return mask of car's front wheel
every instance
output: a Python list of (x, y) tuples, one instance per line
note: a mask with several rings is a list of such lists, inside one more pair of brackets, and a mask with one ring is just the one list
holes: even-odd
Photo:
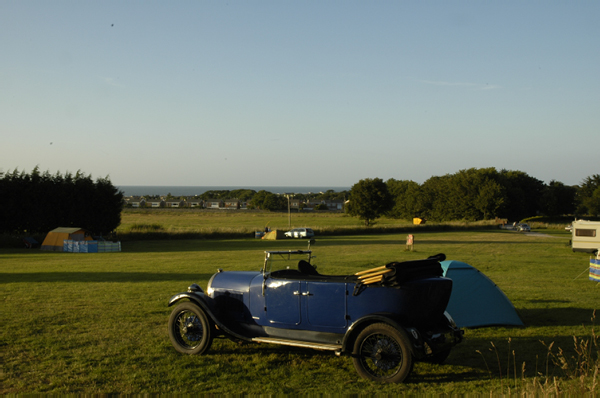
[(353, 357), (354, 366), (358, 374), (362, 377), (373, 381), (395, 383), (400, 383), (404, 381), (409, 374), (412, 368), (412, 357), (409, 340), (404, 332), (384, 323), (377, 323), (366, 327), (358, 336), (354, 344)]
[(203, 310), (195, 304), (190, 302), (186, 302), (177, 306), (172, 312), (170, 316), (168, 326), (170, 339), (175, 349), (181, 353), (190, 354), (203, 354), (209, 349), (212, 343), (213, 325)]

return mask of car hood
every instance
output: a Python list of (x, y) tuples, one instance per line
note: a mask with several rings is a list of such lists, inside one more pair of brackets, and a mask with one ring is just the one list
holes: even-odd
[(252, 271), (224, 271), (213, 275), (208, 284), (207, 292), (209, 296), (212, 296), (212, 291), (229, 291), (248, 292), (251, 281), (258, 276), (262, 276), (262, 272)]

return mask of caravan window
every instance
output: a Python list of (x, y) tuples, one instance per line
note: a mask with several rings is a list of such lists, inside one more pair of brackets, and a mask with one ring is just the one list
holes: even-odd
[(576, 236), (589, 237), (596, 237), (596, 229), (576, 229), (575, 234)]

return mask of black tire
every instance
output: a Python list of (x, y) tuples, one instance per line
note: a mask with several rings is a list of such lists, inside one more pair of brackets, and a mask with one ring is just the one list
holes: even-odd
[(203, 354), (209, 349), (212, 343), (213, 332), (214, 328), (211, 322), (203, 310), (195, 304), (190, 302), (184, 302), (176, 307), (172, 312), (169, 319), (168, 327), (170, 339), (174, 347), (178, 352), (186, 354)]
[(407, 378), (412, 368), (412, 356), (408, 337), (404, 331), (396, 329), (390, 325), (383, 323), (377, 323), (366, 327), (358, 336), (354, 344), (353, 357), (353, 363), (358, 374), (362, 377), (369, 380), (380, 382), (395, 383), (401, 383)]
[[(438, 351), (422, 360), (425, 362), (435, 364), (443, 364), (451, 352), (451, 347), (441, 351)], [(436, 326), (442, 330), (456, 327), (456, 325), (453, 321), (451, 325), (451, 322), (445, 315), (440, 318), (439, 324)]]

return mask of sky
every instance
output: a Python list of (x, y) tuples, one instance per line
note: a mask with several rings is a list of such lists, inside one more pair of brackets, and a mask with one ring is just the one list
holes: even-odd
[(365, 178), (410, 180), (422, 183), (431, 177), (452, 174), (467, 168), (491, 168), (522, 171), (549, 184), (552, 179), (572, 186), (600, 171), (600, 1), (585, 1), (251, 1), (4, 0), (0, 2), (0, 171), (24, 170), (29, 173), (35, 166), (52, 174), (81, 171), (96, 178), (109, 176), (114, 185), (267, 186), (319, 186), (348, 187)]

